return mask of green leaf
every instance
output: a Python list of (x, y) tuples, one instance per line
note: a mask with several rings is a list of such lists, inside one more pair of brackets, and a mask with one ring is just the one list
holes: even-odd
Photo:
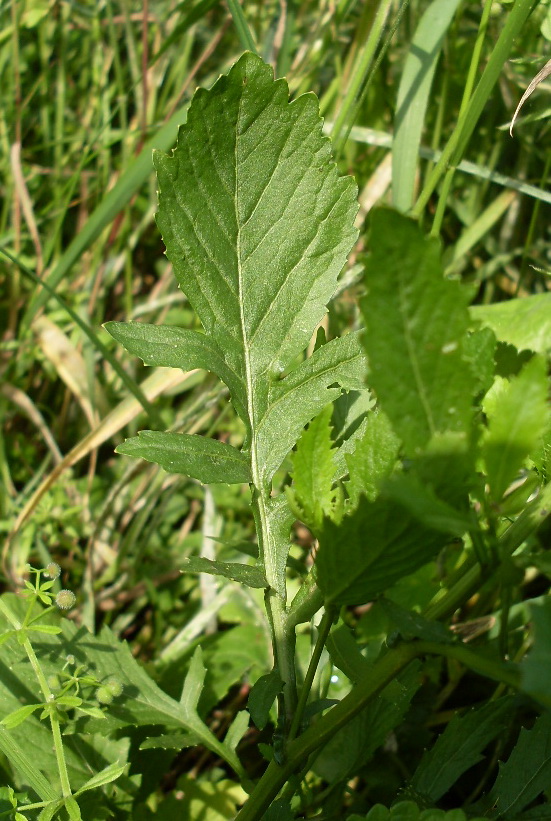
[(355, 719), (336, 733), (316, 759), (313, 768), (315, 772), (331, 784), (343, 779), (367, 763), (377, 748), (381, 746), (403, 717), (421, 683), (420, 676), (420, 663), (416, 661), (409, 665), (407, 669), (384, 689), (378, 698), (361, 711)]
[(210, 340), (240, 384), (247, 411), (246, 423), (251, 435), (252, 474), (257, 487), (271, 478), (308, 422), (344, 388), (358, 385), (363, 361), (355, 336), (330, 343), (281, 381), (280, 376), (304, 350), (335, 289), (337, 277), (356, 236), (353, 222), (357, 207), (353, 180), (339, 177), (330, 156), (330, 144), (323, 136), (315, 96), (305, 94), (289, 104), (285, 80), (274, 81), (272, 69), (253, 54), (246, 54), (209, 91), (197, 90), (172, 156), (154, 155), (160, 188), (158, 222), (179, 284), (197, 313)]
[(531, 730), (522, 729), (516, 745), (506, 763), (500, 763), (499, 772), (495, 783), (487, 798), (488, 805), (495, 809), (495, 814), (499, 817), (515, 818), (526, 806), (543, 792), (551, 787), (551, 714), (545, 713), (539, 717)]
[(490, 392), (485, 401), (484, 409), (488, 418), (488, 432), (483, 444), (483, 452), (488, 480), (492, 497), (496, 502), (500, 500), (529, 455), (537, 446), (549, 423), (548, 390), (548, 381), (545, 361), (540, 356), (534, 356), (524, 367), (518, 376), (514, 377), (508, 382), (502, 380), (496, 383), (494, 392)]
[(243, 420), (247, 420), (246, 399), (243, 383), (226, 362), (224, 355), (213, 339), (201, 333), (172, 326), (159, 326), (137, 322), (106, 322), (103, 328), (132, 354), (136, 355), (148, 366), (180, 368), (185, 370), (199, 368), (213, 372), (225, 383), (230, 390), (235, 408)]
[(480, 708), (470, 710), (462, 716), (455, 716), (431, 748), (424, 755), (411, 780), (410, 786), (418, 792), (428, 797), (434, 802), (438, 801), (453, 785), (461, 775), (483, 758), (482, 754), (487, 745), (506, 730), (510, 719), (513, 699), (508, 696), (495, 701), (489, 701)]
[(235, 750), (249, 727), (249, 722), (250, 718), (249, 713), (245, 710), (240, 710), (236, 715), (229, 727), (224, 738), (224, 743), (230, 750)]
[(350, 515), (345, 516), (338, 525), (326, 519), (319, 540), (319, 547), (316, 558), (318, 584), (324, 595), (326, 604), (361, 604), (372, 600), (403, 577), (412, 573), (434, 557), (448, 540), (445, 535), (419, 522), (415, 516), (396, 500), (379, 496), (373, 503), (362, 497), (358, 508)]
[(366, 323), (365, 345), (370, 368), (369, 385), (375, 389), (380, 405), (389, 418), (395, 431), (402, 440), (408, 453), (413, 454), (437, 433), (447, 431), (468, 432), (471, 422), (471, 401), (476, 388), (474, 377), (462, 349), (469, 322), (466, 291), (458, 281), (444, 280), (438, 242), (423, 235), (415, 222), (389, 209), (378, 209), (372, 213), (370, 239), (371, 255), (366, 272), (367, 295), (361, 303)]
[(128, 765), (125, 763), (121, 765), (117, 763), (115, 763), (106, 767), (87, 781), (85, 785), (79, 789), (75, 795), (79, 795), (86, 791), (91, 790), (112, 782), (119, 778), (124, 772)]
[(140, 457), (160, 465), (166, 470), (175, 473), (181, 473), (195, 478), (204, 483), (245, 483), (251, 480), (249, 465), (247, 457), (231, 446), (219, 441), (196, 435), (151, 431), (141, 431), (138, 436), (127, 440), (117, 448), (116, 452), (131, 456)]
[(357, 642), (348, 626), (344, 624), (340, 624), (336, 629), (332, 630), (326, 642), (326, 646), (334, 665), (339, 669), (355, 684), (368, 676), (371, 669), (371, 665), (363, 655), (360, 650)]
[(140, 750), (151, 749), (170, 749), (179, 750), (197, 745), (199, 741), (197, 737), (190, 733), (171, 733), (153, 737), (149, 737), (140, 744)]
[(3, 718), (0, 723), (8, 730), (12, 729), (18, 726), (37, 710), (44, 707), (43, 703), (26, 705), (12, 712)]
[(324, 516), (331, 518), (341, 497), (339, 490), (333, 487), (333, 479), (335, 468), (333, 459), (334, 453), (331, 431), (332, 406), (328, 405), (311, 423), (300, 439), (292, 459), (293, 465), (292, 475), (293, 481), (292, 487), (287, 489), (287, 495), (296, 516), (302, 521), (315, 533), (320, 530)]
[(351, 506), (356, 507), (362, 492), (370, 501), (374, 501), (378, 493), (380, 481), (391, 473), (397, 461), (400, 443), (387, 417), (382, 411), (368, 414), (364, 436), (357, 443), (353, 453), (345, 457), (349, 472), (349, 480), (345, 486), (349, 496)]
[(184, 560), (181, 567), (182, 572), (193, 573), (201, 573), (203, 572), (214, 575), (219, 575), (253, 588), (264, 588), (268, 586), (264, 574), (260, 568), (250, 566), (235, 562), (214, 561), (201, 557), (191, 557)]
[(275, 669), (269, 673), (260, 677), (255, 683), (250, 692), (247, 706), (252, 719), (256, 726), (261, 730), (267, 725), (271, 708), (278, 694), (282, 691), (283, 683), (277, 670)]
[(498, 340), (513, 345), (519, 350), (529, 349), (542, 354), (548, 353), (551, 348), (551, 293), (545, 293), (488, 305), (473, 306), (469, 309), (472, 318), (493, 330)]

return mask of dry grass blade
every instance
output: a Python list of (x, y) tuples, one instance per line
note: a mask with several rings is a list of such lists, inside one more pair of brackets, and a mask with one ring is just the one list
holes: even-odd
[(514, 113), (509, 130), (510, 135), (513, 136), (513, 128), (519, 113), (526, 100), (528, 99), (540, 83), (544, 81), (551, 73), (551, 60), (549, 60), (533, 79), (522, 96), (520, 101)]

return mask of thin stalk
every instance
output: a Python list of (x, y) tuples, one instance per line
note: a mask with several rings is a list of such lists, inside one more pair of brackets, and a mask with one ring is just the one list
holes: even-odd
[(237, 0), (228, 0), (228, 6), (234, 22), (239, 39), (243, 49), (258, 54), (251, 32), (241, 6)]
[(335, 616), (335, 608), (328, 607), (322, 617), (318, 630), (318, 634), (315, 645), (300, 694), (297, 706), (288, 735), (288, 740), (292, 741), (298, 734), (301, 724), (304, 712), (321, 656)]
[[(54, 710), (49, 710), (49, 716), (56, 758), (60, 779), (63, 797), (67, 798), (72, 795), (67, 768), (59, 721)], [(25, 638), (22, 644), (35, 674), (46, 704), (53, 704), (55, 697), (51, 691), (29, 638)], [(25, 629), (0, 597), (0, 610), (15, 630)]]
[(236, 821), (260, 821), (264, 814), (283, 786), (293, 774), (304, 765), (310, 755), (329, 741), (337, 731), (343, 728), (371, 701), (414, 659), (420, 656), (433, 655), (452, 658), (481, 674), (518, 689), (521, 679), (520, 670), (513, 664), (503, 664), (477, 654), (461, 645), (416, 641), (402, 644), (390, 650), (375, 663), (369, 676), (358, 684), (352, 691), (302, 735), (288, 744), (285, 763), (281, 766), (272, 761), (245, 805), (236, 817)]

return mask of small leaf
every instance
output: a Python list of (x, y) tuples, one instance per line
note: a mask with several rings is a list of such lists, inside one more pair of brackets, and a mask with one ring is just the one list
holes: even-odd
[(518, 376), (512, 378), (510, 382), (502, 381), (501, 386), (494, 397), (488, 396), (484, 408), (489, 420), (487, 435), (483, 444), (483, 452), (492, 499), (497, 502), (501, 500), (510, 483), (514, 480), (529, 454), (536, 448), (548, 425), (549, 419), (547, 370), (543, 358), (535, 356), (524, 367)]
[(428, 641), (448, 644), (454, 642), (454, 638), (445, 626), (437, 622), (430, 621), (413, 611), (407, 610), (388, 598), (378, 599), (378, 604), (389, 620), (394, 628), (398, 630), (403, 638), (407, 640), (418, 638)]
[(43, 708), (44, 704), (32, 704), (30, 705), (26, 705), (4, 717), (0, 723), (7, 729), (12, 729), (16, 727), (37, 710)]
[(315, 533), (319, 531), (324, 516), (332, 517), (340, 492), (333, 488), (334, 465), (333, 458), (334, 453), (331, 432), (332, 405), (328, 405), (310, 424), (300, 439), (292, 459), (293, 467), (292, 473), (293, 483), (292, 487), (287, 489), (287, 495), (296, 515)]
[(121, 765), (117, 763), (109, 765), (95, 775), (84, 784), (75, 794), (77, 796), (86, 791), (94, 789), (114, 781), (122, 775), (128, 765), (126, 763)]
[(197, 707), (203, 686), (206, 672), (203, 662), (202, 653), (202, 648), (198, 646), (193, 655), (185, 680), (180, 700), (184, 713), (189, 716), (197, 714)]
[(181, 568), (182, 572), (191, 573), (199, 573), (203, 572), (214, 575), (219, 575), (253, 588), (265, 588), (268, 586), (264, 575), (260, 568), (234, 562), (213, 561), (202, 557), (191, 557), (183, 561)]
[(149, 749), (164, 749), (179, 750), (198, 745), (200, 743), (197, 737), (190, 733), (170, 733), (145, 739), (140, 745), (140, 750)]
[(248, 729), (250, 716), (246, 710), (241, 710), (236, 715), (229, 727), (224, 738), (224, 744), (230, 749), (234, 751)]
[(511, 714), (514, 699), (507, 697), (494, 701), (488, 702), (478, 709), (473, 709), (461, 716), (455, 716), (428, 752), (425, 753), (411, 780), (410, 786), (418, 792), (429, 797), (434, 802), (438, 801), (453, 785), (461, 775), (483, 758), (482, 753), (489, 743), (506, 730)]
[(139, 457), (158, 464), (168, 471), (193, 477), (206, 484), (213, 483), (245, 483), (251, 481), (248, 459), (244, 454), (227, 444), (203, 436), (152, 431), (140, 431), (139, 436), (127, 440), (115, 450), (119, 453)]
[(255, 683), (250, 692), (247, 706), (252, 719), (256, 726), (261, 730), (267, 725), (271, 708), (278, 694), (282, 691), (283, 683), (277, 670), (274, 669), (269, 673), (259, 678)]
[(33, 624), (29, 628), (29, 632), (37, 632), (52, 635), (57, 635), (61, 632), (61, 628), (57, 626), (44, 624)]

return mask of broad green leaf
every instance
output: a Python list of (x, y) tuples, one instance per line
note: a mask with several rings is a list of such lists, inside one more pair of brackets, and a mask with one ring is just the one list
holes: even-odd
[(500, 763), (499, 772), (495, 783), (487, 798), (488, 805), (493, 807), (497, 817), (516, 818), (521, 811), (544, 791), (551, 787), (551, 714), (545, 713), (539, 717), (531, 730), (522, 729), (516, 745), (506, 763)]
[(374, 211), (371, 220), (370, 244), (371, 252), (366, 272), (367, 295), (361, 303), (366, 323), (365, 345), (369, 363), (369, 385), (374, 388), (382, 410), (386, 413), (408, 453), (413, 454), (437, 433), (447, 431), (469, 431), (471, 422), (471, 403), (476, 387), (471, 368), (463, 354), (463, 342), (469, 323), (467, 292), (458, 281), (444, 280), (438, 242), (424, 236), (415, 222), (387, 208)]
[(353, 222), (357, 207), (353, 180), (339, 177), (330, 156), (330, 143), (323, 137), (316, 98), (305, 94), (289, 104), (285, 80), (273, 81), (272, 69), (253, 54), (247, 54), (208, 91), (200, 89), (193, 98), (186, 125), (180, 130), (178, 144), (170, 156), (156, 154), (155, 161), (160, 187), (158, 223), (179, 284), (198, 314), (209, 340), (223, 353), (225, 363), (238, 380), (246, 403), (253, 479), (258, 486), (271, 479), (305, 425), (343, 389), (359, 385), (363, 360), (354, 337), (329, 344), (281, 380), (280, 376), (304, 350), (335, 289), (336, 280), (356, 235)]
[(274, 669), (269, 673), (260, 677), (255, 683), (250, 692), (247, 706), (252, 719), (256, 726), (262, 731), (268, 722), (271, 708), (278, 694), (282, 691), (283, 683), (277, 670)]
[(463, 773), (483, 759), (482, 753), (489, 743), (506, 731), (513, 706), (513, 698), (506, 697), (495, 701), (489, 701), (480, 708), (472, 709), (462, 716), (455, 716), (431, 748), (424, 755), (411, 780), (410, 786), (418, 792), (426, 796), (434, 802), (438, 801), (453, 785)]
[(548, 391), (549, 387), (545, 362), (541, 357), (535, 356), (524, 367), (518, 376), (512, 378), (508, 384), (504, 379), (499, 383), (494, 395), (489, 395), (484, 405), (484, 409), (488, 418), (488, 432), (483, 444), (483, 452), (490, 491), (494, 501), (499, 501), (533, 449), (535, 449), (548, 426), (549, 420)]
[(350, 391), (342, 395), (333, 404), (333, 425), (336, 442), (338, 449), (333, 458), (335, 469), (334, 481), (342, 480), (349, 472), (349, 468), (347, 464), (347, 459), (354, 451), (358, 442), (364, 437), (367, 427), (369, 416), (375, 405), (375, 400), (369, 390), (364, 389), (360, 391)]
[(152, 366), (180, 368), (186, 370), (194, 368), (200, 368), (213, 372), (221, 378), (230, 390), (235, 408), (243, 420), (247, 420), (246, 399), (242, 382), (226, 363), (223, 353), (212, 338), (201, 333), (172, 326), (159, 326), (137, 322), (108, 322), (104, 326), (111, 336), (121, 344), (131, 353), (139, 357), (147, 365)]
[(365, 434), (357, 443), (353, 453), (345, 457), (349, 472), (349, 480), (346, 484), (346, 489), (348, 493), (352, 507), (356, 507), (362, 492), (371, 502), (375, 499), (379, 489), (380, 481), (391, 473), (397, 461), (400, 443), (387, 417), (382, 411), (367, 415)]
[(433, 0), (425, 11), (418, 24), (411, 43), (403, 70), (398, 91), (392, 152), (392, 186), (393, 206), (406, 213), (413, 205), (418, 156), (426, 109), (434, 75), (445, 36), (460, 0)]
[(313, 768), (315, 772), (331, 784), (343, 779), (367, 763), (377, 748), (383, 744), (390, 733), (402, 719), (421, 683), (420, 674), (420, 663), (416, 661), (409, 665), (407, 669), (393, 681), (385, 687), (378, 698), (361, 711), (354, 721), (349, 723), (335, 734), (316, 759)]
[(332, 406), (328, 405), (311, 423), (300, 439), (292, 459), (293, 467), (292, 473), (293, 483), (292, 487), (287, 489), (287, 495), (296, 516), (308, 526), (315, 534), (321, 527), (324, 515), (331, 518), (341, 497), (340, 490), (333, 487), (333, 478), (335, 470), (333, 458), (334, 452), (331, 431)]
[(263, 588), (267, 587), (267, 582), (261, 569), (236, 562), (213, 561), (202, 557), (191, 557), (183, 561), (181, 567), (182, 572), (195, 573), (199, 573), (203, 572), (214, 575), (219, 575), (253, 588)]
[(373, 503), (361, 497), (359, 507), (350, 515), (344, 516), (339, 525), (326, 518), (319, 540), (319, 547), (316, 558), (318, 584), (324, 595), (326, 604), (361, 604), (372, 600), (403, 577), (412, 573), (434, 557), (449, 539), (443, 534), (422, 524), (396, 500), (380, 496)]
[(470, 312), (473, 319), (492, 329), (499, 341), (513, 345), (519, 350), (529, 349), (542, 354), (548, 353), (551, 348), (551, 293), (545, 293), (488, 305), (472, 306)]
[(176, 817), (183, 819), (196, 819), (202, 821), (227, 821), (236, 817), (239, 806), (244, 803), (248, 796), (242, 787), (238, 783), (225, 779), (214, 782), (184, 776), (178, 780), (177, 789), (182, 791), (183, 799), (178, 802), (179, 811)]
[(116, 449), (117, 453), (139, 457), (158, 464), (168, 471), (188, 475), (204, 483), (245, 483), (251, 480), (249, 462), (245, 455), (231, 446), (219, 441), (196, 435), (151, 431), (141, 431), (138, 436), (127, 440)]

